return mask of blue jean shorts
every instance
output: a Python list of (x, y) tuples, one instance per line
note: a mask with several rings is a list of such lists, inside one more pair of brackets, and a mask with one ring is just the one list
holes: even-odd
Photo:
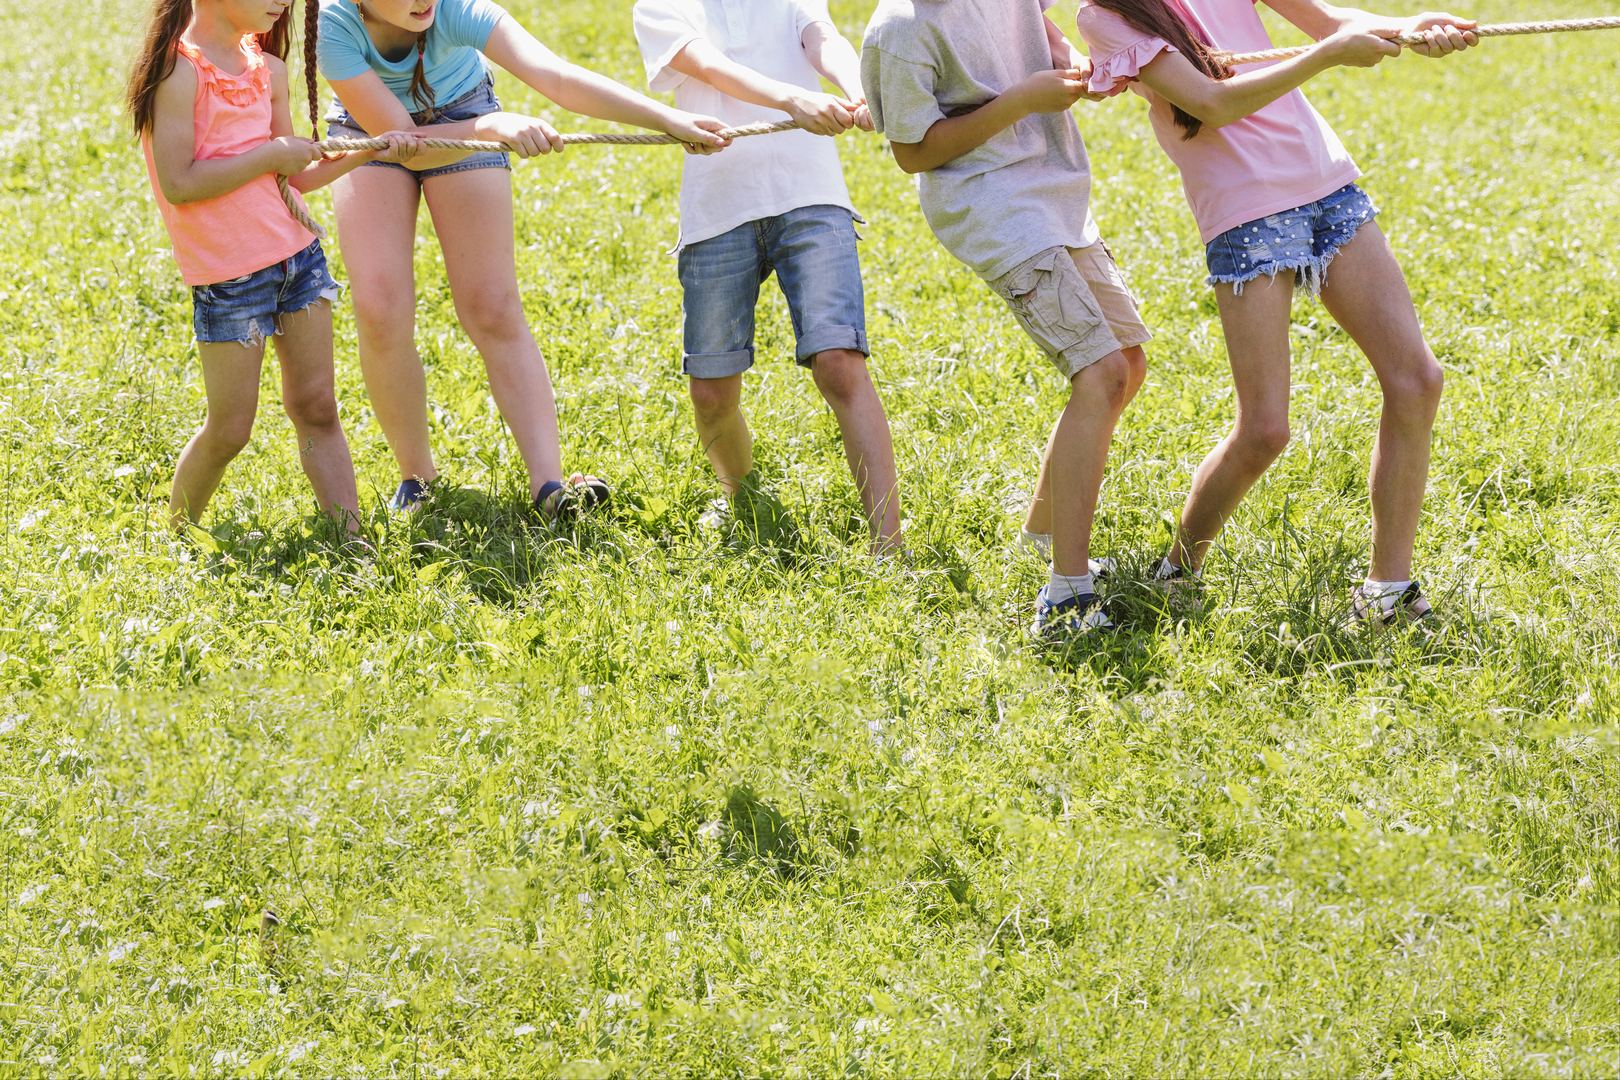
[(217, 283), (192, 287), (194, 332), (200, 343), (238, 343), (246, 347), (260, 347), (268, 336), (280, 332), (280, 316), (304, 310), (321, 299), (336, 301), (341, 289), (331, 275), (319, 239), (297, 254), (254, 273)]
[[(487, 76), (477, 87), (446, 105), (437, 108), (432, 112), (413, 113), (411, 119), (418, 127), (463, 121), (500, 111), (501, 107), (494, 93), (492, 80)], [(476, 169), (496, 167), (510, 169), (509, 153), (479, 150), (451, 164), (424, 170), (413, 170), (397, 163), (373, 161), (362, 167), (380, 167), (400, 170), (416, 178), (419, 182), (434, 176)], [(334, 98), (333, 105), (326, 115), (328, 138), (362, 139), (370, 137), (350, 115), (340, 101)]]
[(1379, 213), (1369, 197), (1353, 182), (1314, 202), (1237, 226), (1213, 238), (1205, 248), (1209, 275), (1205, 284), (1232, 283), (1234, 294), (1241, 294), (1244, 284), (1260, 276), (1293, 271), (1296, 287), (1305, 287), (1313, 296), (1321, 291), (1327, 267), (1342, 246), (1354, 237), (1359, 228)]
[(808, 368), (817, 352), (841, 348), (867, 354), (863, 284), (856, 246), (855, 217), (847, 207), (815, 205), (748, 222), (721, 235), (682, 247), (678, 260), (678, 275), (683, 288), (683, 374), (698, 378), (721, 378), (743, 373), (754, 364), (755, 310), (762, 285), (774, 271), (788, 304), (796, 341), (796, 362)]

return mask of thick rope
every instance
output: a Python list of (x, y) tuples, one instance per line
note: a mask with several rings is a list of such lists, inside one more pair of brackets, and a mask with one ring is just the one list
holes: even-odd
[[(1620, 29), (1620, 17), (1600, 17), (1586, 19), (1498, 24), (1477, 26), (1471, 32), (1481, 37), (1491, 37), (1611, 29)], [(1311, 49), (1313, 44), (1258, 52), (1242, 53), (1215, 52), (1214, 57), (1217, 63), (1228, 66), (1243, 65), (1280, 60), (1303, 54)], [(1425, 38), (1420, 34), (1406, 34), (1387, 39), (1397, 44), (1405, 46), (1424, 44)]]
[[(683, 142), (672, 135), (647, 133), (563, 133), (560, 138), (565, 145), (671, 145)], [(418, 141), (424, 149), (487, 152), (511, 151), (511, 147), (504, 143), (491, 141), (459, 140), (424, 137)], [(316, 142), (316, 148), (324, 153), (343, 153), (387, 148), (387, 141), (380, 139), (353, 139), (337, 138)], [(303, 209), (291, 192), (287, 176), (278, 176), (278, 184), (288, 210), (301, 225), (319, 238), (325, 239), (327, 234)], [(730, 139), (781, 132), (799, 128), (798, 122), (789, 120), (772, 123), (760, 123), (724, 129), (717, 133), (723, 138)]]

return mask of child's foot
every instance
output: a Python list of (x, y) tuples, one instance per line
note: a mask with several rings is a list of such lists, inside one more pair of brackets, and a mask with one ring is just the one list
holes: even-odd
[(413, 478), (402, 480), (390, 504), (390, 510), (397, 513), (409, 511), (427, 499), (431, 493), (431, 482)]
[(1419, 581), (1399, 582), (1374, 582), (1370, 580), (1352, 590), (1351, 615), (1347, 627), (1352, 630), (1366, 626), (1377, 632), (1393, 626), (1427, 624), (1437, 618), (1430, 604), (1422, 594)]
[(548, 481), (542, 485), (532, 504), (536, 512), (552, 523), (572, 521), (582, 512), (607, 504), (611, 497), (610, 489), (605, 482), (596, 477), (575, 473), (566, 481)]
[(1109, 630), (1115, 627), (1095, 592), (1080, 593), (1055, 603), (1048, 602), (1048, 586), (1043, 586), (1037, 596), (1036, 612), (1031, 628), (1031, 635), (1040, 640), (1054, 640), (1060, 637), (1090, 630)]
[(711, 501), (698, 518), (698, 527), (709, 530), (719, 530), (727, 527), (731, 518), (731, 506), (729, 501), (725, 496), (720, 496)]

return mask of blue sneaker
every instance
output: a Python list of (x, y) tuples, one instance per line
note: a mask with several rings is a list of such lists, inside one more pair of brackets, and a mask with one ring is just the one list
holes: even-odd
[(390, 504), (390, 510), (397, 513), (408, 511), (428, 498), (431, 493), (430, 482), (412, 478), (401, 481)]
[(1092, 630), (1109, 630), (1115, 627), (1096, 593), (1078, 594), (1056, 604), (1048, 603), (1048, 586), (1043, 586), (1038, 593), (1035, 616), (1031, 626), (1031, 635), (1038, 639), (1048, 640)]

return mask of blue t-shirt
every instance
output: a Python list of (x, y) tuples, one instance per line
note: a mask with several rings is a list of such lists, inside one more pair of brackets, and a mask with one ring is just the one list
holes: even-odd
[[(488, 74), (482, 50), (505, 11), (490, 0), (439, 0), (435, 20), (426, 34), (424, 74), (434, 93), (436, 105), (443, 106), (477, 87)], [(368, 70), (375, 71), (410, 114), (422, 111), (422, 107), (411, 95), (409, 89), (418, 58), (414, 48), (397, 62), (390, 62), (379, 53), (362, 21), (359, 6), (352, 0), (320, 0), (319, 30), (317, 52), (319, 72), (330, 82), (356, 78)]]

